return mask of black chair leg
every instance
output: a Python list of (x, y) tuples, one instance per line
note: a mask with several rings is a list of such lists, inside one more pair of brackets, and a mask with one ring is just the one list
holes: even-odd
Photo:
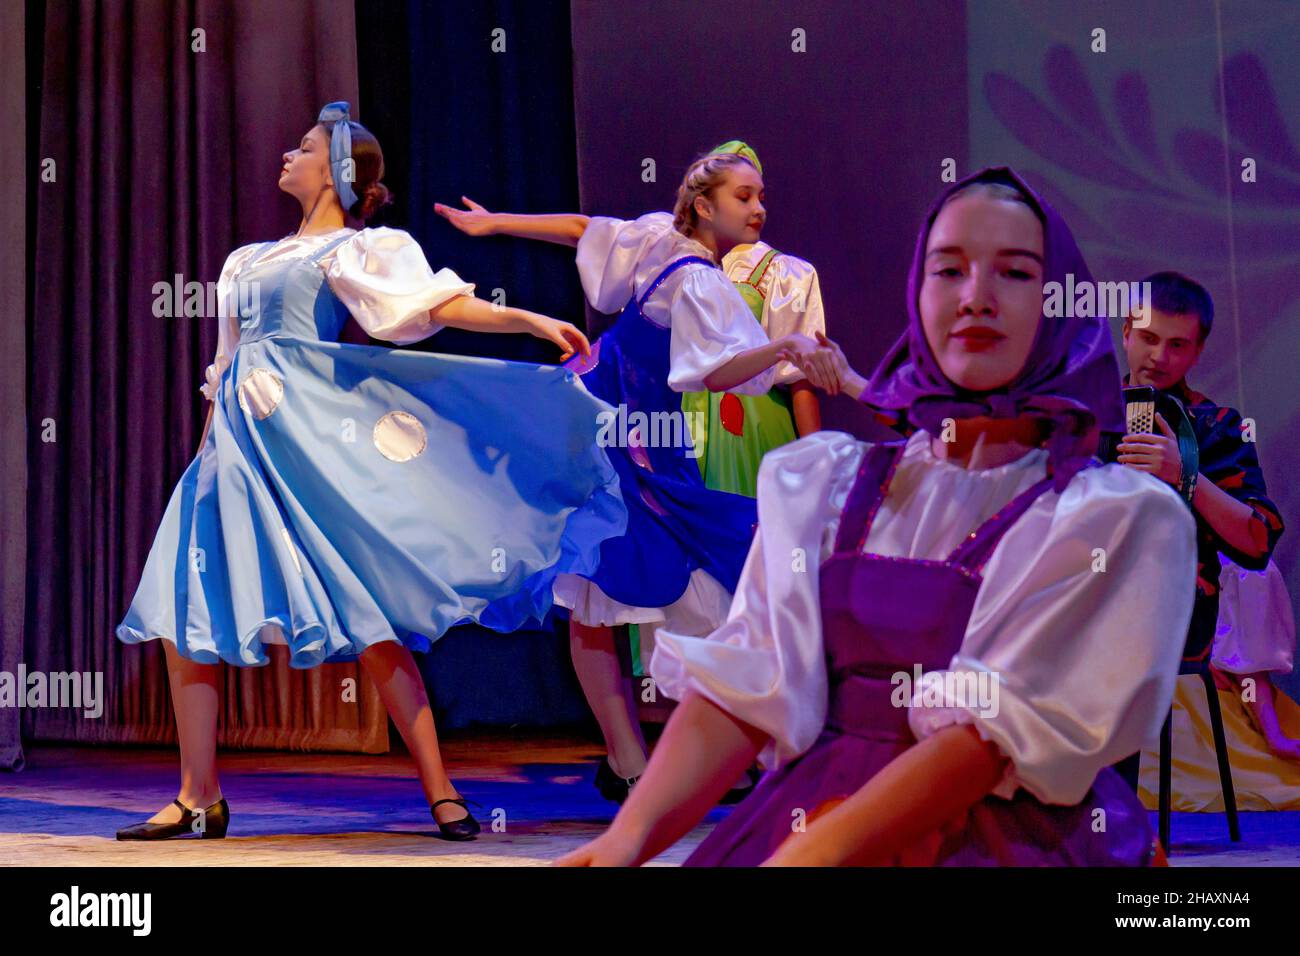
[(1171, 855), (1170, 840), (1170, 831), (1172, 772), (1172, 707), (1162, 727), (1160, 738), (1159, 763), (1158, 824), (1160, 842), (1167, 856)]
[(1207, 697), (1207, 703), (1214, 739), (1220, 779), (1231, 842), (1237, 842), (1241, 840), (1234, 788), (1231, 775), (1226, 738), (1221, 709), (1213, 677), (1208, 669), (1201, 674)]

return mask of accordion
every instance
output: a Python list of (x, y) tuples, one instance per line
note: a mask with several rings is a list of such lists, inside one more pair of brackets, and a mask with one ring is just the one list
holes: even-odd
[(1182, 478), (1178, 490), (1186, 502), (1191, 503), (1199, 470), (1199, 448), (1190, 418), (1181, 402), (1174, 396), (1161, 392), (1150, 386), (1129, 386), (1122, 389), (1125, 406), (1126, 434), (1159, 434), (1154, 417), (1159, 412), (1175, 433), (1182, 462)]

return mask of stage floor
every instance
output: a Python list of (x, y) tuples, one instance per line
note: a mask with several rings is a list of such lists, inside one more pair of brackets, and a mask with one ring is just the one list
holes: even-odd
[[(148, 748), (36, 746), (27, 750), (27, 768), (19, 774), (0, 773), (0, 865), (132, 866), (137, 865), (424, 865), (481, 866), (544, 865), (602, 832), (617, 808), (600, 797), (590, 782), (601, 753), (596, 745), (576, 737), (509, 736), (500, 733), (455, 736), (444, 742), (445, 759), (462, 795), (483, 805), (471, 808), (485, 829), (477, 840), (463, 844), (440, 840), (406, 754), (378, 756), (231, 752), (220, 755), (223, 793), (231, 805), (231, 827), (226, 840), (115, 841), (115, 829), (146, 818), (176, 796), (178, 762), (173, 748)], [(1228, 866), (1300, 865), (1300, 812), (1241, 813), (1242, 843), (1231, 844), (1222, 813), (1173, 814), (1171, 865)], [(728, 811), (716, 808), (698, 829), (654, 861), (654, 865), (678, 865)]]

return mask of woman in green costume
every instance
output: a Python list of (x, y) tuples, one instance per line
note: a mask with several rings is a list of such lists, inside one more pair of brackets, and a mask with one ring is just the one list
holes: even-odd
[[(788, 362), (778, 366), (775, 386), (766, 394), (754, 396), (717, 392), (686, 393), (683, 397), (683, 410), (695, 413), (688, 417), (704, 481), (708, 487), (754, 497), (759, 466), (766, 452), (820, 429), (820, 412), (815, 392), (797, 369)], [(817, 271), (807, 261), (778, 251), (762, 241), (737, 246), (726, 255), (721, 265), (771, 339), (797, 331), (815, 340), (817, 333), (826, 331)], [(761, 174), (762, 167), (752, 147), (735, 139), (716, 147), (711, 153), (738, 153), (751, 161)]]

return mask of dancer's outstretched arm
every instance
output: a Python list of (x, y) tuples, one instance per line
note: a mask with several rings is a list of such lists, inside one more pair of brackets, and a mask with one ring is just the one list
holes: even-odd
[(474, 331), (495, 333), (512, 332), (524, 332), (553, 342), (563, 350), (562, 362), (579, 350), (584, 356), (590, 356), (590, 344), (585, 335), (575, 326), (570, 323), (523, 309), (499, 306), (468, 295), (457, 295), (430, 311), (431, 318), (439, 324)]
[(576, 248), (587, 226), (590, 217), (580, 214), (537, 214), (533, 215), (498, 213), (492, 213), (471, 199), (461, 196), (468, 209), (460, 210), (437, 202), (434, 210), (463, 232), (471, 236), (504, 235), (547, 241)]
[[(830, 359), (830, 353), (807, 336), (792, 334), (739, 354), (710, 374), (703, 382), (708, 391), (726, 391), (747, 382), (782, 360), (796, 361), (813, 384), (833, 394), (839, 391), (840, 384)], [(467, 209), (459, 210), (440, 203), (435, 204), (435, 211), (463, 232), (471, 236), (504, 235), (543, 240), (573, 247), (577, 246), (589, 223), (589, 217), (579, 214), (557, 214), (523, 215), (490, 212), (477, 202), (462, 196)]]
[(810, 383), (832, 394), (838, 394), (841, 387), (831, 351), (802, 333), (793, 333), (737, 354), (704, 378), (703, 382), (708, 391), (725, 391), (750, 380), (781, 361), (791, 362), (803, 372)]
[(667, 849), (699, 823), (755, 758), (767, 740), (767, 734), (734, 717), (694, 691), (689, 691), (672, 713), (644, 771), (607, 831), (599, 837), (555, 862), (561, 866), (639, 865)]

